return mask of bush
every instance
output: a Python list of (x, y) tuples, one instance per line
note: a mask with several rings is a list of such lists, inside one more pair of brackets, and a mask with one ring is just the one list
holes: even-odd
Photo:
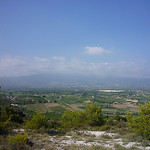
[(77, 129), (75, 128), (83, 128), (89, 126), (99, 126), (103, 125), (104, 121), (101, 110), (101, 109), (102, 108), (95, 103), (91, 103), (93, 104), (88, 104), (86, 107), (85, 112), (73, 112), (69, 110), (68, 110), (63, 114), (61, 122), (62, 127), (68, 129), (73, 128)]
[(73, 112), (69, 110), (67, 110), (62, 117), (61, 123), (62, 127), (68, 129), (73, 128), (77, 128), (82, 127), (84, 123), (84, 119), (85, 117), (83, 113), (81, 112)]
[(8, 120), (1, 122), (0, 123), (0, 134), (2, 134), (8, 131), (9, 128), (11, 124), (10, 123), (11, 118), (8, 119)]
[(108, 130), (108, 126), (107, 125), (103, 125), (99, 127), (100, 132), (101, 131), (104, 131)]
[(37, 111), (35, 115), (34, 114), (31, 120), (27, 122), (26, 127), (26, 128), (33, 129), (39, 129), (43, 127), (45, 127), (46, 128), (48, 124), (47, 121), (46, 117), (43, 115), (38, 111)]
[(12, 106), (5, 105), (0, 111), (0, 134), (3, 134), (8, 132), (9, 131), (8, 129), (15, 127), (18, 125), (21, 125), (19, 124), (23, 123), (23, 119), (25, 116), (20, 110), (15, 108)]
[(14, 145), (23, 145), (27, 143), (27, 141), (28, 135), (26, 134), (21, 135), (23, 134), (17, 134), (16, 136), (9, 138), (8, 137), (8, 142)]
[(9, 106), (5, 105), (2, 110), (1, 115), (0, 121), (4, 122), (8, 120), (10, 118), (11, 118), (10, 121), (14, 123), (14, 122), (17, 123), (23, 123), (23, 117), (24, 117), (26, 116), (22, 113), (23, 112), (19, 110), (14, 108), (13, 106)]
[(56, 120), (49, 120), (48, 124), (47, 122), (47, 127), (51, 129), (59, 129), (60, 127), (60, 122)]
[(133, 116), (132, 113), (128, 112), (126, 115), (127, 120), (128, 124), (132, 131), (136, 132), (136, 133), (145, 137), (149, 139), (150, 139), (150, 126), (149, 128), (150, 122), (150, 101), (148, 104), (147, 102), (144, 106), (140, 105), (139, 107), (140, 109), (138, 113), (138, 116)]
[(102, 111), (101, 107), (97, 105), (97, 104), (93, 102), (92, 104), (88, 104), (86, 107), (85, 111), (86, 123), (87, 124), (91, 126), (99, 126), (103, 125), (104, 121), (102, 115)]

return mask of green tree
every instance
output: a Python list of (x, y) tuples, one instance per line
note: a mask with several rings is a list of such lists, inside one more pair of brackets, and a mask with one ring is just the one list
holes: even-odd
[(75, 112), (68, 110), (63, 114), (61, 122), (62, 127), (67, 129), (74, 128), (78, 128), (82, 127), (84, 123), (85, 115), (83, 112)]
[(10, 123), (11, 118), (7, 119), (9, 120), (4, 121), (0, 121), (0, 134), (3, 134), (7, 132), (11, 125), (11, 121)]
[(36, 114), (34, 114), (31, 120), (27, 122), (26, 127), (26, 128), (33, 129), (39, 129), (43, 127), (45, 127), (46, 129), (47, 125), (47, 120), (45, 116), (43, 115), (38, 111), (37, 110)]
[(87, 126), (99, 126), (103, 125), (104, 121), (103, 119), (101, 107), (96, 104), (97, 103), (91, 103), (93, 104), (88, 104), (86, 107), (85, 112), (75, 112), (68, 110), (63, 114), (61, 122), (62, 127), (67, 129), (74, 128), (83, 128)]
[(132, 131), (136, 132), (136, 133), (145, 137), (149, 139), (150, 139), (150, 101), (148, 104), (147, 102), (144, 106), (140, 105), (139, 108), (140, 109), (138, 113), (138, 116), (133, 116), (132, 113), (128, 112), (126, 115), (127, 120), (128, 124)]
[(5, 105), (2, 110), (0, 120), (1, 121), (5, 122), (6, 121), (10, 118), (11, 118), (10, 121), (13, 122), (19, 123), (23, 123), (23, 117), (25, 117), (25, 116), (22, 111), (19, 110), (14, 108), (13, 106), (9, 106)]
[(67, 111), (63, 114), (61, 122), (62, 127), (67, 128), (65, 129), (69, 129), (73, 127), (74, 127), (74, 119), (76, 115), (76, 113), (69, 110), (65, 110)]
[(2, 107), (0, 115), (0, 134), (2, 134), (8, 132), (9, 129), (15, 126), (19, 123), (19, 124), (22, 123), (23, 123), (23, 117), (25, 117), (25, 116), (22, 112), (22, 111), (16, 109), (12, 106), (10, 106), (4, 105), (6, 106)]
[(93, 102), (92, 104), (88, 104), (86, 107), (85, 111), (86, 123), (90, 125), (91, 126), (99, 126), (103, 125), (104, 122), (102, 114), (102, 110), (100, 106), (99, 106), (95, 103)]

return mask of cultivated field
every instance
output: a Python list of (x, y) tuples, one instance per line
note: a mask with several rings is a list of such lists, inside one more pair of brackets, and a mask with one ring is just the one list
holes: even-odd
[(27, 111), (35, 112), (38, 110), (42, 113), (52, 115), (58, 114), (62, 114), (68, 109), (72, 111), (84, 111), (85, 108), (87, 104), (94, 102), (101, 106), (103, 111), (104, 116), (105, 115), (115, 115), (116, 113), (121, 115), (125, 115), (127, 111), (130, 111), (135, 113), (138, 112), (139, 106), (139, 104), (143, 104), (149, 101), (150, 99), (150, 92), (137, 90), (111, 90), (113, 89), (107, 90), (77, 90), (71, 89), (73, 90), (68, 90), (64, 91), (60, 90), (41, 92), (36, 91), (32, 91), (20, 92), (16, 91), (11, 94), (11, 97), (8, 92), (7, 97), (7, 98), (11, 100), (11, 105), (17, 106)]

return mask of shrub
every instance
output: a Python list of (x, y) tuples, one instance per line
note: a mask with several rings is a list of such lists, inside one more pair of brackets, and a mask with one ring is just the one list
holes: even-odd
[(101, 107), (96, 104), (97, 103), (91, 103), (93, 104), (88, 104), (86, 107), (85, 112), (73, 112), (69, 110), (68, 110), (63, 114), (61, 122), (62, 127), (67, 129), (74, 128), (82, 128), (88, 126), (99, 126), (103, 125), (104, 121), (102, 116)]
[(132, 113), (128, 112), (126, 115), (127, 120), (128, 124), (132, 131), (136, 132), (136, 133), (145, 137), (149, 139), (150, 139), (150, 127), (149, 129), (150, 121), (150, 101), (148, 104), (147, 102), (144, 106), (140, 105), (139, 107), (140, 109), (138, 113), (138, 116), (133, 116)]
[(86, 123), (91, 126), (99, 126), (103, 125), (104, 121), (102, 115), (102, 111), (101, 107), (97, 105), (97, 104), (93, 102), (92, 104), (88, 104), (86, 107), (85, 111)]
[(109, 128), (108, 127), (107, 125), (103, 125), (99, 127), (99, 130), (101, 131), (105, 131)]
[(0, 121), (4, 122), (8, 120), (10, 118), (11, 118), (10, 121), (13, 122), (19, 123), (23, 123), (23, 117), (24, 117), (26, 116), (22, 113), (23, 112), (19, 110), (14, 108), (13, 106), (9, 106), (5, 105), (2, 110), (1, 115)]
[(83, 126), (83, 122), (85, 121), (82, 120), (84, 115), (82, 112), (73, 112), (69, 110), (67, 110), (62, 117), (61, 123), (62, 127), (67, 129), (74, 128), (78, 128), (82, 126)]
[(8, 119), (8, 120), (1, 122), (0, 123), (0, 134), (2, 134), (6, 132), (8, 131), (6, 130), (8, 130), (10, 126), (10, 122), (11, 118)]
[(19, 124), (23, 123), (23, 117), (25, 117), (25, 115), (20, 110), (15, 108), (12, 106), (5, 105), (0, 111), (0, 134), (3, 134), (8, 132), (9, 131), (8, 129), (15, 127), (18, 125), (21, 125)]
[(60, 122), (56, 120), (49, 120), (47, 124), (47, 127), (51, 129), (56, 129), (60, 128)]
[(27, 143), (27, 141), (28, 135), (26, 134), (21, 135), (23, 134), (17, 134), (16, 136), (9, 138), (8, 137), (8, 142), (14, 145), (22, 145)]
[(33, 129), (39, 129), (43, 127), (45, 127), (46, 129), (47, 125), (47, 120), (45, 116), (43, 115), (38, 111), (37, 111), (35, 115), (34, 114), (31, 120), (27, 122), (26, 127), (26, 128)]

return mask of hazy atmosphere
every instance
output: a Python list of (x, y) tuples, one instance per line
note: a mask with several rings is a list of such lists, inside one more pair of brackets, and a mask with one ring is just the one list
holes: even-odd
[(150, 0), (89, 0), (46, 0), (42, 1), (38, 0), (12, 0), (1, 0), (0, 5), (0, 77), (13, 76), (25, 76), (44, 73), (45, 74), (50, 74), (52, 73), (59, 74), (90, 75), (94, 75), (102, 77), (135, 77), (150, 78), (150, 58), (149, 60), (150, 52)]
[(150, 0), (0, 0), (0, 150), (150, 150)]

